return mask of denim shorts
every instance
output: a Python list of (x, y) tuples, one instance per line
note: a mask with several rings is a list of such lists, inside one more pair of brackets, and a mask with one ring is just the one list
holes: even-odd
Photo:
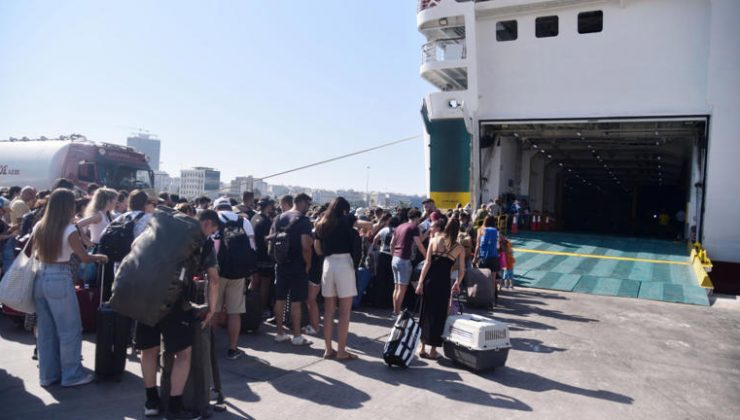
[(395, 284), (405, 285), (409, 285), (413, 269), (412, 264), (410, 260), (406, 260), (399, 257), (394, 256), (392, 259), (392, 268), (394, 280)]

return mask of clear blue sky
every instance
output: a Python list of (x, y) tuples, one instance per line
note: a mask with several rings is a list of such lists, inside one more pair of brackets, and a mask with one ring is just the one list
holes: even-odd
[[(434, 88), (418, 77), (422, 37), (415, 29), (416, 0), (226, 1), (47, 1), (3, 0), (0, 9), (0, 138), (81, 133), (93, 140), (123, 143), (136, 126), (147, 129), (161, 137), (163, 169), (179, 175), (179, 169), (194, 166), (214, 166), (222, 171), (222, 182), (239, 175), (264, 175), (422, 132), (419, 110), (423, 95)], [(365, 189), (366, 166), (370, 166), (370, 189), (423, 194), (425, 187), (423, 148), (421, 139), (401, 145), (276, 178), (270, 182), (317, 187)]]

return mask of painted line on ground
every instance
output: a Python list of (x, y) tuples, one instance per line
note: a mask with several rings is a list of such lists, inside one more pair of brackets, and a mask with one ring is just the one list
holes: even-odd
[(689, 265), (689, 262), (674, 261), (637, 258), (627, 257), (621, 257), (605, 255), (599, 255), (575, 253), (556, 251), (551, 251), (535, 250), (523, 248), (513, 248), (513, 251), (517, 252), (541, 254), (566, 256), (601, 259), (611, 260), (628, 261), (662, 264), (683, 265)]

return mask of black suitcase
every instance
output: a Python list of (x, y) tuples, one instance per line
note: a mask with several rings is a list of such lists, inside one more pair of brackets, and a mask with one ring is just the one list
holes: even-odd
[(101, 303), (97, 311), (96, 328), (95, 373), (98, 381), (108, 379), (119, 380), (125, 369), (127, 348), (131, 341), (132, 320), (113, 311), (108, 303), (103, 303), (101, 295)]
[[(200, 322), (194, 322), (193, 327), (194, 341), (192, 347), (191, 366), (188, 378), (183, 392), (182, 399), (183, 408), (197, 413), (204, 418), (210, 417), (213, 411), (223, 411), (225, 407), (224, 399), (221, 389), (220, 373), (216, 356), (214, 350), (214, 335), (211, 327), (201, 328)], [(171, 384), (170, 378), (174, 362), (174, 354), (164, 352), (162, 356), (162, 369), (160, 393), (161, 409), (166, 412), (168, 407)], [(215, 392), (215, 405), (211, 406), (211, 392)]]
[(467, 291), (467, 304), (471, 307), (487, 309), (493, 308), (496, 304), (497, 296), (497, 289), (494, 287), (492, 273), (490, 269), (472, 267), (466, 271), (463, 281)]
[(390, 366), (394, 365), (406, 368), (411, 364), (416, 354), (416, 350), (420, 342), (421, 328), (414, 318), (414, 314), (408, 310), (404, 310), (398, 317), (384, 347), (383, 356), (384, 361)]
[(394, 285), (393, 274), (391, 266), (392, 256), (389, 254), (379, 253), (376, 260), (377, 267), (375, 276), (373, 278), (367, 292), (370, 303), (373, 307), (380, 308), (389, 309), (393, 307), (393, 297)]
[(262, 308), (259, 290), (253, 290), (247, 289), (245, 292), (245, 312), (242, 316), (241, 328), (242, 332), (251, 333), (257, 333), (262, 323)]

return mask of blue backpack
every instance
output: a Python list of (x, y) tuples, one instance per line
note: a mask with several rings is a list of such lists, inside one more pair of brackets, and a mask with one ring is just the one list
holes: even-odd
[(485, 228), (483, 236), (481, 240), (479, 251), (479, 256), (481, 260), (485, 260), (494, 258), (498, 258), (498, 252), (497, 248), (498, 238), (498, 232), (496, 228), (489, 227)]

